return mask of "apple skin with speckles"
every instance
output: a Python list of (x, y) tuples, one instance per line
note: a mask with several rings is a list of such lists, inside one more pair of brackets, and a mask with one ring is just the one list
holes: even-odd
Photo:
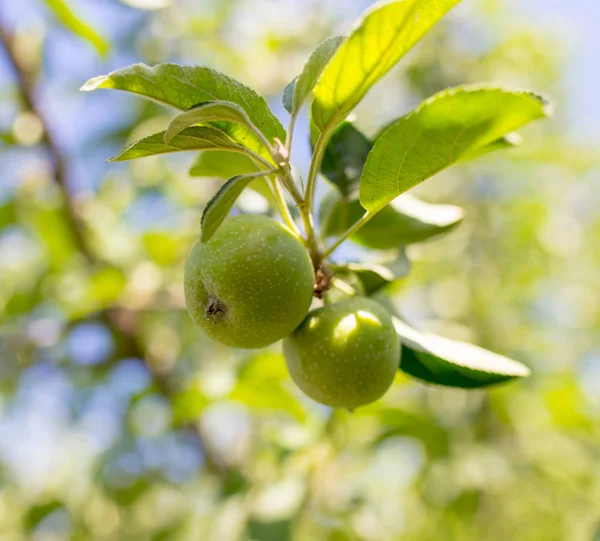
[(269, 217), (258, 215), (241, 215), (227, 218), (208, 242), (196, 241), (187, 259), (184, 280), (186, 303), (192, 319), (213, 339), (229, 346), (247, 349), (264, 347), (286, 336), (295, 329), (307, 314), (313, 297), (315, 276), (310, 258), (304, 246), (286, 227)]
[(379, 303), (365, 297), (352, 297), (311, 311), (297, 329), (283, 341), (283, 348), (286, 361), (291, 377), (304, 393), (317, 402), (334, 407), (341, 407), (351, 410), (379, 399), (391, 385), (399, 365), (401, 352), (399, 341), (389, 314)]

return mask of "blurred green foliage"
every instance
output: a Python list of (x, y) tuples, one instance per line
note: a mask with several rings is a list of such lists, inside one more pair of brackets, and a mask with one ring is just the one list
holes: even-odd
[[(190, 159), (151, 157), (122, 166), (104, 165), (94, 186), (71, 178), (99, 164), (122, 144), (166, 127), (168, 120), (157, 106), (130, 99), (122, 122), (108, 131), (91, 128), (85, 144), (65, 153), (71, 201), (67, 204), (61, 174), (39, 129), (40, 117), (22, 101), (23, 80), (1, 81), (0, 105), (13, 111), (11, 122), (1, 126), (0, 160), (16, 172), (14, 182), (0, 183), (0, 540), (5, 541), (93, 540), (312, 541), (476, 541), (596, 541), (599, 532), (600, 372), (600, 221), (596, 163), (590, 150), (565, 137), (565, 117), (523, 130), (527, 144), (445, 172), (415, 190), (426, 201), (464, 206), (465, 221), (444, 239), (410, 246), (411, 273), (388, 292), (396, 308), (423, 328), (517, 358), (533, 368), (532, 378), (482, 392), (425, 386), (401, 374), (385, 398), (350, 415), (312, 404), (293, 386), (277, 346), (258, 352), (233, 351), (208, 340), (197, 331), (183, 307), (182, 264), (199, 230), (200, 209), (223, 182), (219, 171), (212, 180), (187, 176)], [(223, 0), (186, 3), (126, 1), (136, 8), (164, 5), (164, 9), (140, 12), (137, 33), (116, 39), (109, 53), (147, 62), (182, 60), (217, 67), (272, 98), (272, 104), (315, 45), (356, 17), (319, 0), (308, 3)], [(370, 137), (422, 99), (449, 85), (486, 80), (540, 89), (562, 102), (568, 97), (558, 36), (539, 28), (513, 25), (514, 14), (499, 2), (480, 2), (447, 18), (356, 110), (357, 125)], [(48, 20), (44, 39), (22, 39), (37, 28), (11, 28), (19, 62), (39, 90), (66, 76), (41, 61), (43, 48), (52, 45), (54, 22)], [(239, 201), (244, 211), (265, 211), (264, 201), (251, 191)], [(68, 97), (56, 94), (47, 108), (59, 108)], [(98, 69), (88, 69), (66, 94)], [(107, 105), (127, 99), (113, 94)], [(68, 47), (82, 47), (74, 36)], [(74, 212), (82, 230), (73, 229)]]

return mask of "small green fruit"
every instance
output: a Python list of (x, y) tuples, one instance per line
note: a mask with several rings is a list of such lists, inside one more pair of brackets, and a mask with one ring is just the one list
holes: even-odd
[(241, 348), (257, 348), (266, 346), (284, 337), (294, 330), (309, 310), (314, 290), (314, 271), (309, 255), (299, 240), (279, 222), (265, 216), (255, 215), (242, 215), (226, 219), (210, 240), (204, 243), (196, 241), (187, 260), (185, 271), (185, 294), (187, 306), (192, 318), (211, 338), (228, 345)]
[(293, 380), (309, 397), (325, 405), (350, 409), (373, 402), (382, 396), (391, 385), (400, 362), (400, 345), (389, 314), (381, 305), (366, 297), (353, 297), (337, 303), (330, 304), (309, 313), (301, 324), (283, 343), (284, 353), (287, 365)]

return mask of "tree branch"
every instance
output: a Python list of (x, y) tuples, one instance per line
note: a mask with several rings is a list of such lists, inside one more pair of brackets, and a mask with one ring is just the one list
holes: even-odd
[[(79, 250), (89, 264), (99, 263), (87, 241), (84, 224), (68, 186), (68, 167), (67, 162), (36, 99), (35, 84), (36, 75), (30, 72), (21, 64), (14, 46), (14, 39), (0, 15), (0, 43), (14, 72), (20, 99), (24, 107), (39, 118), (43, 128), (42, 144), (52, 164), (54, 180), (62, 193), (68, 225), (74, 236)], [(173, 390), (167, 374), (162, 374), (153, 369), (146, 360), (147, 355), (137, 339), (137, 321), (131, 319), (131, 314), (119, 307), (102, 310), (99, 317), (123, 342), (123, 348), (126, 354), (143, 361), (152, 377), (157, 391), (171, 401), (173, 394)], [(224, 474), (223, 465), (213, 457), (198, 426), (193, 422), (182, 428), (194, 432), (203, 447), (208, 470), (220, 475)]]
[(74, 201), (68, 189), (68, 176), (66, 160), (64, 159), (45, 116), (37, 103), (35, 95), (35, 77), (20, 62), (14, 48), (14, 39), (4, 23), (0, 18), (0, 42), (5, 51), (8, 61), (14, 72), (21, 100), (26, 109), (38, 117), (43, 127), (43, 134), (42, 143), (53, 166), (55, 180), (62, 194), (65, 206), (66, 214), (80, 251), (90, 263), (94, 261), (93, 254), (85, 239), (85, 226), (80, 217)]

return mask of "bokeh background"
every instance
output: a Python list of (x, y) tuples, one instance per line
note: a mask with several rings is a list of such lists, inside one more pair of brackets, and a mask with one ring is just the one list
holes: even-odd
[[(275, 113), (288, 122), (278, 96), (314, 46), (329, 34), (346, 32), (369, 1), (299, 0), (83, 0), (0, 0), (0, 395), (0, 541), (126, 540), (221, 541), (502, 541), (599, 541), (600, 526), (600, 101), (597, 96), (600, 5), (592, 0), (466, 0), (439, 24), (356, 110), (356, 124), (369, 135), (444, 86), (486, 80), (531, 88), (551, 96), (557, 105), (555, 118), (526, 128), (522, 147), (459, 166), (424, 183), (415, 192), (428, 201), (454, 203), (466, 208), (466, 223), (443, 239), (409, 247), (412, 272), (389, 292), (396, 306), (416, 326), (480, 345), (522, 361), (533, 369), (532, 378), (487, 391), (465, 391), (426, 386), (401, 374), (384, 399), (351, 415), (310, 403), (291, 383), (277, 345), (261, 352), (234, 351), (207, 340), (186, 315), (182, 294), (182, 264), (199, 229), (200, 209), (222, 181), (188, 177), (191, 155), (150, 158), (123, 165), (104, 163), (129, 141), (165, 127), (171, 112), (132, 96), (114, 92), (79, 93), (78, 87), (89, 78), (138, 61), (204, 64), (233, 76), (268, 96)], [(307, 119), (303, 116), (295, 142), (294, 162), (304, 177), (308, 166)], [(250, 191), (239, 203), (242, 211), (265, 212), (264, 201)]]

